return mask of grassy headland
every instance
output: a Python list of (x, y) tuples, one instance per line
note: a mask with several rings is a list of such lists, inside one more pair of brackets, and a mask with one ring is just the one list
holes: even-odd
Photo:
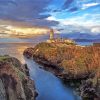
[(63, 79), (63, 80), (67, 82), (69, 81), (73, 82), (74, 81), (76, 83), (80, 81), (80, 84), (78, 85), (78, 89), (81, 91), (80, 94), (84, 99), (82, 100), (91, 100), (91, 97), (93, 100), (99, 98), (100, 94), (100, 46), (88, 46), (84, 47), (77, 45), (68, 44), (60, 43), (52, 43), (42, 42), (44, 43), (40, 43), (33, 48), (28, 48), (24, 51), (24, 55), (28, 58), (32, 58), (37, 62), (42, 63), (43, 65), (48, 65), (48, 67), (46, 66), (46, 67), (44, 66), (44, 69), (51, 71), (59, 77)]

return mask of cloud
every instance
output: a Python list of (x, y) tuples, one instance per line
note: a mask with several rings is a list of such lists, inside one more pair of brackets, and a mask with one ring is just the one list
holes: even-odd
[(52, 16), (51, 16), (47, 18), (46, 19), (50, 21), (55, 20), (56, 20), (56, 18)]
[[(50, 16), (52, 16), (48, 13), (44, 14), (44, 12), (48, 12), (47, 11), (46, 7), (48, 6), (51, 1), (52, 0), (41, 0), (43, 1), (39, 0), (1, 0), (0, 3), (1, 3), (0, 6), (0, 19), (17, 21), (21, 21), (24, 22), (22, 21), (29, 23), (33, 25), (42, 26), (49, 27), (57, 25), (59, 23), (56, 21), (51, 21), (45, 19), (49, 17)], [(13, 6), (8, 3), (15, 4), (17, 5), (15, 6)], [(5, 5), (6, 3), (6, 7)]]
[(95, 35), (100, 34), (100, 25), (99, 27), (95, 27), (91, 28), (91, 32)]
[(35, 26), (31, 25), (33, 24), (30, 25), (30, 24), (26, 22), (22, 22), (10, 20), (0, 20), (0, 36), (3, 35), (1, 36), (5, 35), (9, 36), (7, 35), (29, 35), (38, 34), (42, 34), (46, 33), (51, 29), (46, 27), (41, 26), (43, 27)]
[(73, 12), (78, 11), (78, 7), (73, 7), (68, 10), (69, 12)]
[(17, 6), (17, 3), (13, 0), (0, 0), (0, 5), (3, 6), (7, 6), (11, 4)]
[(51, 20), (43, 19), (32, 19), (26, 20), (25, 18), (25, 21), (19, 21), (13, 20), (9, 20), (5, 19), (7, 20), (0, 20), (0, 26), (4, 26), (9, 25), (19, 27), (32, 27), (36, 26), (43, 27), (47, 27), (47, 28), (58, 25), (59, 23), (60, 22)]
[[(50, 0), (43, 0), (41, 3), (41, 0), (3, 0), (1, 1), (0, 2), (0, 15), (2, 15), (2, 18), (19, 19), (19, 20), (23, 18), (24, 19), (25, 18), (29, 19), (30, 18), (46, 18), (49, 16), (47, 15), (42, 15), (40, 14), (46, 11), (45, 7), (46, 8), (49, 4)], [(12, 3), (18, 5), (16, 6), (15, 7), (10, 5), (9, 3)], [(6, 7), (5, 5), (6, 3)]]
[[(20, 26), (26, 27), (28, 25), (29, 27), (34, 26), (38, 26), (51, 27), (61, 29), (63, 29), (70, 32), (79, 31), (84, 32), (82, 31), (89, 32), (93, 32), (96, 30), (97, 32), (97, 29), (92, 29), (96, 27), (94, 26), (99, 26), (100, 24), (100, 10), (99, 6), (100, 2), (99, 0), (95, 0), (97, 1), (95, 3), (94, 0), (0, 0), (0, 19), (6, 20), (8, 24), (11, 24), (15, 26), (17, 25)], [(19, 21), (21, 22), (20, 25), (19, 25)], [(14, 23), (12, 22), (17, 21)], [(16, 22), (16, 25), (15, 24)]]
[(70, 5), (75, 1), (73, 0), (66, 0), (63, 6), (63, 9), (66, 9), (70, 7)]
[(95, 6), (100, 5), (100, 3), (86, 3), (88, 4), (83, 4), (82, 7), (82, 9), (87, 9), (87, 8)]
[(60, 23), (57, 21), (44, 19), (34, 19), (32, 20), (27, 20), (27, 22), (29, 22), (34, 26), (38, 26), (51, 27), (58, 25)]
[(100, 21), (96, 19), (100, 18), (100, 14), (94, 14), (96, 15), (88, 14), (88, 13), (81, 16), (78, 16), (70, 18), (67, 18), (63, 20), (62, 18), (61, 22), (62, 24), (67, 25), (77, 25), (89, 27), (89, 26), (93, 26), (100, 25)]
[(65, 33), (69, 33), (78, 32), (85, 33), (98, 34), (96, 33), (100, 34), (100, 20), (97, 19), (100, 19), (100, 14), (98, 14), (94, 13), (96, 14), (86, 13), (81, 16), (78, 15), (76, 16), (63, 19), (56, 19), (56, 18), (52, 16), (47, 19), (50, 20), (54, 20), (59, 21), (59, 25), (56, 27), (55, 28), (59, 30), (60, 29), (64, 29), (59, 31), (61, 31), (61, 32)]
[(12, 20), (6, 20), (8, 19), (4, 20), (0, 19), (0, 26), (3, 27), (10, 25), (12, 26), (21, 27), (32, 27), (32, 25), (30, 23), (26, 22), (22, 21), (24, 22), (20, 21)]

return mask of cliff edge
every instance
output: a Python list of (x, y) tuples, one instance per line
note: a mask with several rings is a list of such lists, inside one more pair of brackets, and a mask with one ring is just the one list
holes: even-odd
[(24, 65), (22, 65), (20, 61), (17, 59), (13, 57), (11, 57), (7, 55), (3, 56), (0, 56), (0, 100), (35, 100), (37, 92), (36, 94), (35, 84), (34, 86), (34, 81), (29, 78), (29, 71), (26, 64)]

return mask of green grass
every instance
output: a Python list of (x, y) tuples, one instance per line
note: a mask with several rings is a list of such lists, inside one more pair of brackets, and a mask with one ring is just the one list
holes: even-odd
[(11, 58), (7, 55), (3, 56), (0, 56), (0, 61), (4, 61), (8, 59), (9, 58)]
[[(13, 64), (11, 65), (12, 67), (16, 72), (18, 76), (22, 81), (26, 76), (24, 73), (25, 72), (23, 72), (18, 69), (18, 65), (16, 64), (11, 63)], [(0, 56), (0, 61), (4, 61), (5, 62), (10, 58), (12, 58), (10, 56), (6, 55), (2, 56)]]
[(25, 76), (24, 72), (20, 71), (19, 69), (14, 66), (13, 67), (13, 68), (16, 72), (18, 76), (21, 80), (25, 79), (26, 75)]
[(85, 65), (84, 59), (79, 58), (79, 59), (76, 60), (76, 65), (80, 67), (84, 67)]

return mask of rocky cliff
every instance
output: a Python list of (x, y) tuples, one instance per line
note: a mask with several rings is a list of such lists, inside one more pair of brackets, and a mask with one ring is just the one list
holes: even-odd
[(93, 100), (99, 98), (98, 100), (100, 99), (100, 46), (88, 46), (84, 47), (76, 45), (70, 45), (59, 43), (60, 44), (55, 43), (51, 43), (43, 42), (45, 43), (41, 43), (35, 46), (35, 48), (28, 48), (24, 51), (24, 55), (28, 58), (33, 58), (35, 61), (44, 65), (44, 69), (46, 69), (53, 72), (56, 75), (61, 78), (65, 81), (67, 82), (71, 81), (72, 83), (72, 80), (75, 84), (79, 82), (81, 84), (77, 86), (79, 91), (81, 91), (80, 94), (83, 98), (86, 98), (83, 100)]
[(0, 100), (35, 100), (36, 94), (36, 90), (35, 88), (34, 81), (29, 78), (29, 71), (26, 64), (24, 65), (21, 64), (20, 61), (15, 58), (11, 57), (7, 55), (5, 56), (0, 56)]

